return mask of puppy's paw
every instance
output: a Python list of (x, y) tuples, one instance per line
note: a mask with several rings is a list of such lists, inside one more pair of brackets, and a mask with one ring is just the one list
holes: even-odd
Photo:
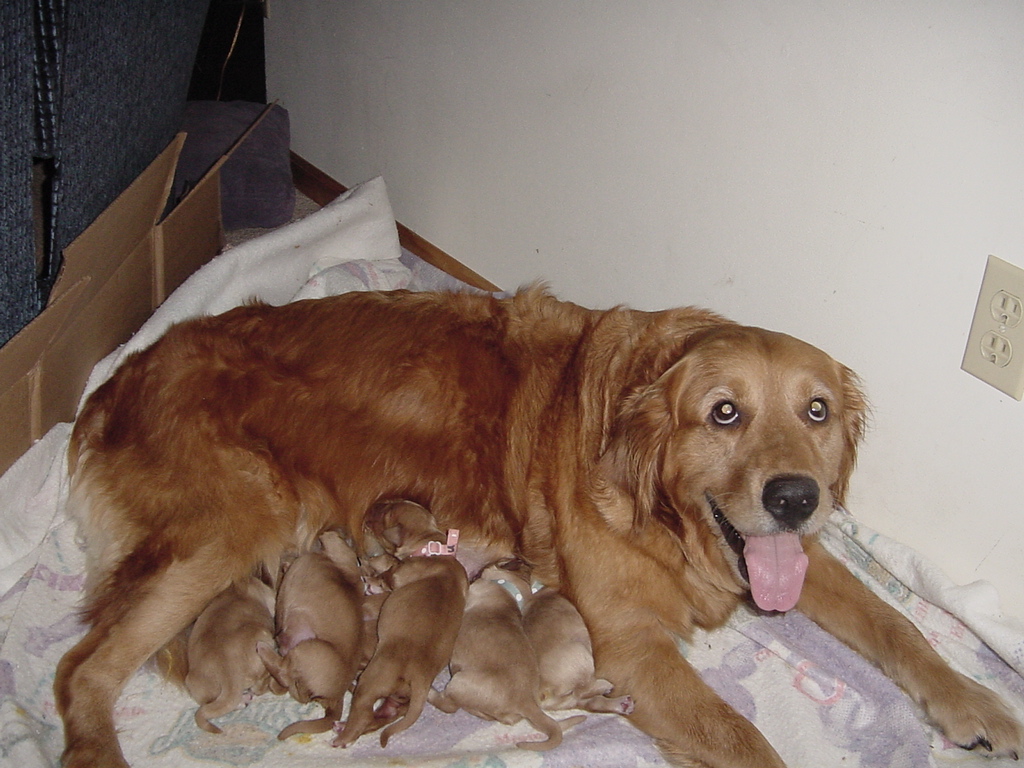
[(349, 746), (356, 740), (354, 739), (345, 737), (344, 731), (346, 723), (345, 721), (339, 721), (334, 723), (332, 730), (335, 735), (330, 743), (332, 747), (339, 748), (337, 747), (344, 748)]
[(950, 741), (964, 748), (997, 757), (1010, 757), (1016, 760), (1024, 756), (1024, 727), (994, 692), (967, 678), (961, 678), (962, 687), (940, 700), (933, 700), (926, 703), (928, 714)]
[(631, 696), (626, 695), (621, 697), (620, 697), (618, 705), (618, 713), (622, 715), (630, 715), (634, 711), (635, 703)]

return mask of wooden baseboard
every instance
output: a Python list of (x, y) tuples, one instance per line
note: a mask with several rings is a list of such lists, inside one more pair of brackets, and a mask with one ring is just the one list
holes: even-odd
[[(397, 224), (400, 245), (433, 266), (468, 284), (486, 291), (500, 291), (498, 287), (400, 223)], [(295, 188), (321, 206), (328, 204), (346, 191), (346, 187), (294, 152), (291, 152), (291, 164)]]
[(347, 188), (294, 152), (290, 153), (291, 168), (296, 189), (321, 206), (327, 205), (347, 190)]

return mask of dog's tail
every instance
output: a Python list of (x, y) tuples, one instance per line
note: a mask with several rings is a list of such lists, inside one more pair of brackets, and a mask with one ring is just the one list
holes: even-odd
[(236, 708), (239, 702), (240, 696), (239, 692), (230, 688), (226, 689), (222, 687), (216, 697), (200, 704), (194, 715), (195, 724), (203, 730), (213, 734), (219, 734), (223, 732), (221, 728), (213, 723), (211, 719), (227, 714)]
[(203, 730), (213, 734), (219, 734), (223, 732), (222, 729), (210, 721), (210, 715), (207, 714), (206, 709), (207, 705), (202, 705), (195, 711), (194, 719), (197, 726)]
[(321, 700), (326, 712), (322, 718), (311, 720), (300, 720), (284, 728), (277, 736), (278, 740), (283, 741), (296, 734), (313, 734), (326, 732), (332, 729), (341, 716), (342, 712), (342, 702), (325, 702)]
[(390, 724), (381, 732), (380, 740), (381, 748), (385, 747), (392, 736), (410, 727), (420, 716), (425, 706), (430, 688), (430, 682), (425, 685), (414, 686), (410, 692), (408, 706), (402, 718)]
[[(357, 684), (351, 701), (347, 722), (339, 723), (338, 734), (331, 743), (335, 747), (349, 747), (365, 733), (377, 730), (400, 715), (404, 702), (387, 689), (376, 686), (371, 687), (372, 678), (364, 671)], [(373, 703), (383, 698), (385, 700), (375, 711)], [(368, 665), (367, 669), (373, 674), (373, 670)]]
[(556, 721), (540, 709), (539, 704), (535, 711), (524, 715), (525, 719), (538, 730), (545, 734), (548, 738), (542, 742), (531, 741), (517, 742), (516, 746), (523, 749), (534, 751), (545, 751), (553, 749), (561, 744), (564, 731), (584, 721), (587, 717), (583, 715), (572, 716), (561, 721)]

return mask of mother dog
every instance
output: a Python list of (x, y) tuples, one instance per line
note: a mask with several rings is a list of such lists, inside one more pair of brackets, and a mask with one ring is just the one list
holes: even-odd
[(598, 674), (635, 698), (634, 723), (653, 737), (675, 765), (780, 768), (785, 764), (763, 736), (713, 692), (677, 652), (676, 639), (697, 627), (718, 627), (747, 595), (768, 611), (795, 607), (878, 665), (923, 707), (929, 718), (956, 744), (1006, 756), (1024, 752), (1023, 730), (993, 693), (948, 668), (913, 625), (875, 597), (816, 543), (815, 534), (844, 495), (863, 428), (865, 404), (853, 374), (821, 351), (789, 336), (735, 324), (701, 309), (588, 311), (533, 288), (506, 300), (471, 295), (390, 293), (353, 294), (277, 307), (253, 305), (177, 325), (149, 349), (133, 356), (87, 401), (74, 430), (70, 452), (73, 505), (88, 543), (87, 634), (59, 664), (54, 691), (65, 728), (67, 768), (124, 768), (112, 711), (119, 693), (137, 668), (191, 622), (216, 593), (283, 551), (308, 544), (324, 527), (342, 525), (359, 541), (363, 513), (379, 498), (409, 498), (430, 507), (442, 525), (462, 529), (463, 540), (512, 548), (535, 565), (538, 579), (561, 588), (579, 607), (592, 634)]

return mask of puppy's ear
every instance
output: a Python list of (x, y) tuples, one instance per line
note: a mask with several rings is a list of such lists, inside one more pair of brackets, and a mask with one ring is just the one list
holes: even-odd
[(610, 438), (600, 461), (600, 472), (625, 498), (610, 500), (608, 515), (614, 518), (609, 520), (613, 527), (622, 528), (626, 522), (622, 517), (625, 512), (623, 505), (632, 506), (631, 527), (638, 530), (644, 526), (651, 517), (660, 489), (660, 478), (666, 442), (673, 423), (663, 381), (660, 380), (626, 399), (612, 426)]
[(495, 566), (504, 570), (519, 573), (527, 573), (531, 570), (531, 566), (524, 560), (520, 557), (514, 556), (494, 563)]
[(405, 528), (399, 523), (387, 528), (381, 531), (380, 538), (389, 543), (394, 548), (400, 547), (406, 537)]
[(282, 562), (281, 554), (276, 554), (265, 560), (260, 563), (255, 570), (254, 576), (264, 584), (268, 586), (272, 589), (276, 589), (279, 583), (280, 577), (283, 573), (282, 568), (287, 566)]
[(842, 405), (841, 416), (844, 434), (844, 449), (837, 480), (832, 489), (833, 498), (840, 504), (845, 504), (845, 498), (852, 473), (856, 463), (858, 448), (865, 434), (870, 409), (858, 377), (851, 369), (837, 363), (842, 387)]
[(384, 526), (384, 517), (386, 512), (391, 508), (392, 504), (387, 501), (379, 501), (372, 504), (363, 516), (362, 533), (364, 539), (369, 538), (375, 540), (380, 536), (380, 531)]

